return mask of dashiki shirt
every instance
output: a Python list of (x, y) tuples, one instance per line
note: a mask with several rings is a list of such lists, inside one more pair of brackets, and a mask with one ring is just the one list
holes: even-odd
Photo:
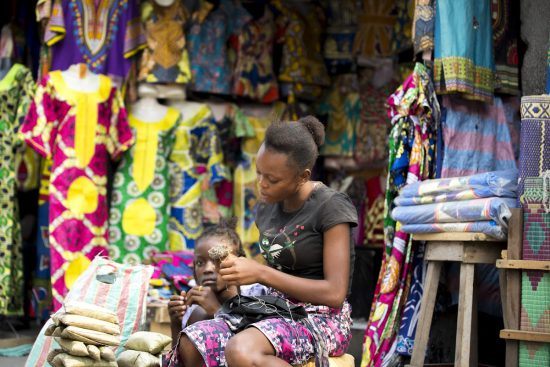
[(435, 29), (434, 66), (433, 74), (437, 93), (461, 93), (465, 98), (489, 102), (493, 100), (494, 86), (494, 75), (493, 40), (490, 1), (469, 0), (465, 1), (445, 0), (436, 0)]
[(37, 87), (35, 97), (22, 128), (22, 133), (27, 143), (43, 156), (52, 159), (49, 205), (49, 243), (51, 255), (51, 278), (55, 312), (61, 305), (64, 297), (76, 279), (87, 267), (94, 256), (106, 250), (107, 244), (107, 223), (108, 213), (106, 197), (107, 171), (110, 157), (116, 158), (129, 147), (133, 140), (121, 95), (107, 76), (99, 75), (99, 86), (96, 91), (86, 92), (79, 91), (66, 84), (63, 75), (59, 70), (46, 75)]
[(202, 22), (198, 19), (194, 20), (187, 36), (193, 77), (192, 89), (196, 91), (221, 94), (232, 94), (232, 66), (228, 58), (228, 42), (231, 36), (239, 34), (244, 25), (252, 18), (249, 13), (241, 6), (230, 0), (221, 0), (217, 8), (209, 13)]
[(147, 45), (142, 55), (138, 80), (150, 83), (179, 83), (184, 84), (190, 81), (191, 75), (189, 59), (184, 31), (184, 26), (190, 16), (180, 0), (176, 0), (171, 5), (166, 7), (158, 5), (155, 1), (145, 1), (142, 5), (142, 20), (145, 26)]
[(73, 64), (84, 63), (95, 73), (109, 75), (117, 85), (121, 85), (122, 81), (126, 78), (131, 65), (130, 58), (145, 46), (145, 40), (139, 16), (137, 1), (125, 0), (54, 0), (51, 17), (45, 29), (45, 43), (51, 47), (51, 70), (64, 70)]
[(273, 70), (273, 48), (275, 37), (275, 25), (273, 13), (266, 7), (265, 7), (263, 16), (259, 19), (251, 20), (243, 29), (238, 38), (237, 62), (235, 67), (234, 90), (235, 95), (247, 97), (263, 103), (270, 103), (276, 101), (279, 97), (277, 80)]
[(181, 122), (175, 131), (175, 141), (170, 160), (172, 174), (170, 188), (170, 199), (171, 215), (169, 226), (170, 249), (176, 251), (194, 248), (195, 240), (202, 234), (204, 218), (202, 203), (203, 196), (208, 187), (213, 187), (217, 183), (229, 178), (229, 172), (223, 164), (223, 155), (218, 133), (209, 107), (205, 104), (190, 102), (186, 102), (184, 106), (179, 108), (182, 115)]
[(142, 121), (136, 116), (129, 114), (129, 121), (135, 135), (135, 144), (125, 153), (114, 177), (113, 189), (109, 221), (109, 257), (114, 261), (133, 265), (141, 263), (145, 259), (149, 259), (155, 253), (167, 250), (168, 244), (169, 194), (170, 181), (168, 157), (170, 156), (174, 141), (174, 130), (178, 125), (180, 117), (180, 112), (173, 108), (169, 108), (166, 114), (161, 120), (154, 122)]
[(16, 161), (20, 142), (17, 138), (17, 132), (24, 117), (32, 98), (34, 87), (34, 83), (30, 71), (25, 67), (19, 64), (15, 64), (0, 82), (0, 210), (1, 214), (0, 219), (0, 315), (23, 315), (23, 270), (22, 247), (19, 215), (17, 202)]

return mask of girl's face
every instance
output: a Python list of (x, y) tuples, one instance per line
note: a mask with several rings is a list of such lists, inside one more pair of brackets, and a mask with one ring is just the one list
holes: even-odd
[(213, 237), (209, 237), (203, 238), (196, 243), (194, 251), (194, 276), (197, 283), (199, 285), (211, 287), (213, 291), (217, 292), (225, 288), (226, 284), (218, 274), (215, 262), (209, 257), (208, 251), (212, 248), (220, 244), (224, 244), (232, 250), (232, 254), (236, 252), (233, 245), (224, 237), (215, 236)]
[(270, 204), (281, 202), (291, 197), (297, 193), (300, 187), (300, 184), (306, 181), (302, 175), (298, 174), (294, 168), (289, 165), (287, 154), (272, 151), (266, 148), (263, 144), (258, 151), (256, 162), (257, 177), (260, 200)]

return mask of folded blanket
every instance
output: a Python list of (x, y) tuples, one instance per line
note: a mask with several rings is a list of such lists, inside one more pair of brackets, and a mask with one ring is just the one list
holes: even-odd
[(393, 209), (392, 214), (393, 219), (404, 224), (443, 223), (453, 223), (483, 221), (493, 220), (499, 225), (507, 228), (508, 222), (511, 216), (510, 208), (517, 207), (517, 199), (491, 197), (493, 198), (489, 198), (421, 205), (397, 207)]
[(401, 226), (401, 230), (407, 233), (431, 233), (454, 232), (472, 232), (483, 233), (498, 239), (505, 239), (507, 234), (507, 229), (499, 225), (493, 221), (475, 221), (477, 222), (454, 223), (440, 223), (418, 224), (409, 224)]
[(497, 171), (483, 173), (470, 176), (429, 180), (418, 182), (405, 186), (399, 193), (401, 197), (437, 196), (441, 194), (456, 193), (472, 190), (475, 198), (498, 197), (517, 197), (517, 191), (518, 171), (515, 169), (511, 170)]

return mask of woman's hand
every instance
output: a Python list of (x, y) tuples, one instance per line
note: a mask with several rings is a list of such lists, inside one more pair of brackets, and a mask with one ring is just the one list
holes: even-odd
[(168, 305), (168, 311), (171, 323), (176, 323), (181, 326), (183, 316), (189, 306), (185, 305), (185, 300), (186, 292), (182, 291), (180, 295), (171, 295)]
[(228, 258), (221, 262), (219, 273), (224, 281), (229, 285), (247, 285), (255, 283), (259, 283), (262, 272), (262, 265), (255, 261), (244, 257), (229, 256)]
[(217, 298), (216, 293), (209, 287), (197, 286), (188, 291), (185, 302), (186, 307), (195, 303), (205, 310), (206, 314), (210, 317), (213, 317), (216, 312), (221, 308), (221, 305)]

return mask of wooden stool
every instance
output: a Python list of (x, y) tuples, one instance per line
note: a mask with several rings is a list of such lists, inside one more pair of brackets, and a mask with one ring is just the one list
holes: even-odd
[(460, 262), (460, 281), (456, 340), (455, 361), (454, 365), (462, 367), (477, 366), (477, 298), (474, 286), (475, 264), (495, 264), (496, 260), (500, 258), (501, 250), (506, 247), (506, 242), (495, 240), (488, 236), (478, 233), (439, 233), (435, 234), (419, 234), (413, 236), (414, 240), (426, 241), (425, 258), (427, 262), (427, 270), (412, 357), (409, 366), (414, 367), (424, 367), (424, 362), (441, 270), (444, 261)]

